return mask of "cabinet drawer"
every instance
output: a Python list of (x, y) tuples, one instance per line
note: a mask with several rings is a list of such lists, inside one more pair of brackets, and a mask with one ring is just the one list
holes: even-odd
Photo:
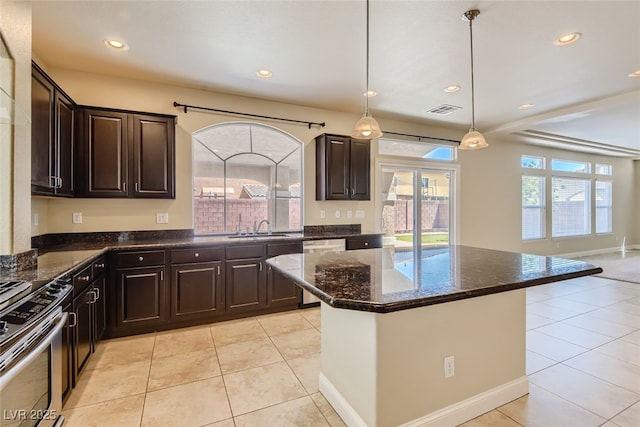
[(368, 237), (354, 237), (346, 239), (346, 250), (367, 249), (378, 248), (382, 247), (382, 236), (370, 236)]
[(91, 282), (93, 278), (92, 271), (92, 265), (89, 265), (81, 270), (81, 271), (73, 275), (73, 296), (79, 295), (82, 291), (88, 287)]
[(226, 247), (226, 259), (236, 259), (257, 258), (261, 258), (265, 256), (265, 244), (259, 244), (257, 245), (246, 245), (232, 246)]
[(218, 261), (222, 260), (224, 256), (224, 249), (220, 247), (218, 248), (199, 248), (179, 249), (171, 250), (170, 255), (171, 263), (174, 264), (188, 263), (201, 262)]
[(302, 253), (302, 244), (301, 240), (296, 242), (278, 243), (268, 244), (267, 249), (267, 258), (278, 256), (279, 255), (297, 253)]
[(106, 269), (106, 258), (103, 256), (93, 261), (92, 266), (92, 272), (93, 278), (97, 278), (98, 277), (104, 273)]
[(135, 252), (125, 252), (117, 253), (116, 258), (116, 267), (132, 267), (158, 265), (163, 265), (165, 262), (165, 251), (137, 251)]

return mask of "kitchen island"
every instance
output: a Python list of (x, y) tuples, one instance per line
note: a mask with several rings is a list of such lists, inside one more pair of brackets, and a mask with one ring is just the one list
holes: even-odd
[(278, 256), (266, 262), (321, 300), (322, 340), (320, 390), (349, 426), (386, 426), (409, 425), (450, 426), (459, 424), (528, 393), (528, 382), (525, 370), (526, 293), (524, 288), (603, 272), (600, 268), (580, 261), (460, 246), (450, 246), (437, 249), (419, 249), (409, 252), (397, 252), (390, 248), (319, 254), (295, 254)]

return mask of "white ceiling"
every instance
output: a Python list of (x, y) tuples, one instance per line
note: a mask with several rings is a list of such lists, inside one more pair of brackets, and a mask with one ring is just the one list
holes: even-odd
[[(640, 79), (627, 76), (640, 68), (640, 0), (610, 1), (434, 1), (372, 0), (370, 7), (370, 87), (379, 93), (370, 100), (370, 109), (385, 130), (384, 117), (397, 118), (456, 127), (462, 136), (471, 120), (469, 24), (460, 19), (463, 12), (476, 7), (482, 12), (473, 24), (476, 98), (476, 127), (485, 134), (503, 133), (524, 141), (585, 151), (640, 157)], [(364, 109), (365, 69), (365, 1), (273, 1), (80, 1), (33, 1), (33, 52), (48, 66), (150, 80), (348, 112), (360, 112)], [(553, 44), (558, 35), (578, 31), (583, 37), (575, 44), (560, 47)], [(463, 108), (447, 116), (435, 116), (426, 112), (444, 103)], [(126, 42), (130, 49), (120, 52), (108, 49), (102, 40), (115, 37)], [(261, 67), (273, 70), (272, 79), (259, 79), (254, 72)], [(446, 94), (443, 88), (454, 83), (463, 87), (458, 93)], [(536, 106), (523, 112), (517, 106), (528, 102)]]

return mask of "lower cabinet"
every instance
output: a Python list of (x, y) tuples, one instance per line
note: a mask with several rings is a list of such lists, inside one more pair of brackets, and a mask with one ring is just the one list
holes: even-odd
[(151, 325), (158, 324), (166, 320), (164, 275), (165, 266), (147, 267), (118, 269), (116, 275), (116, 327), (142, 325)]
[(68, 314), (68, 318), (67, 323), (62, 330), (61, 349), (61, 356), (62, 366), (61, 371), (62, 379), (61, 383), (62, 391), (61, 395), (64, 403), (73, 388), (73, 377), (72, 373), (73, 369), (73, 356), (74, 348), (73, 344), (75, 315), (73, 314), (72, 299), (71, 295), (67, 298), (63, 303), (63, 311)]
[(93, 326), (92, 315), (92, 303), (94, 299), (94, 293), (88, 285), (84, 290), (80, 291), (74, 298), (73, 303), (73, 311), (75, 320), (74, 335), (74, 355), (73, 372), (74, 384), (78, 382), (76, 379), (88, 361), (93, 351), (93, 335), (92, 330)]
[(222, 248), (191, 248), (171, 250), (171, 305), (170, 320), (175, 321), (202, 319), (211, 319), (225, 312), (225, 308), (223, 291), (224, 275), (222, 261), (224, 252)]
[[(297, 308), (302, 301), (302, 289), (281, 273), (273, 269), (269, 265), (267, 275), (267, 305), (271, 308), (289, 308), (293, 309)], [(280, 255), (296, 253), (302, 253), (302, 242), (288, 242), (286, 243), (273, 243), (267, 245), (267, 258), (274, 257)]]
[(235, 260), (228, 260), (226, 263), (226, 280), (225, 284), (226, 296), (226, 310), (230, 313), (250, 312), (262, 309), (266, 306), (266, 277), (265, 260), (262, 256), (261, 258), (254, 258)]

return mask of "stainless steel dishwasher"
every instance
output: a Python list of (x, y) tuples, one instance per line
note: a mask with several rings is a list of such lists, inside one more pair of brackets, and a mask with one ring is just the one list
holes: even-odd
[[(303, 253), (315, 253), (330, 252), (345, 251), (345, 239), (323, 239), (321, 240), (311, 240), (303, 241)], [(318, 303), (319, 299), (306, 290), (303, 290), (303, 306)]]

